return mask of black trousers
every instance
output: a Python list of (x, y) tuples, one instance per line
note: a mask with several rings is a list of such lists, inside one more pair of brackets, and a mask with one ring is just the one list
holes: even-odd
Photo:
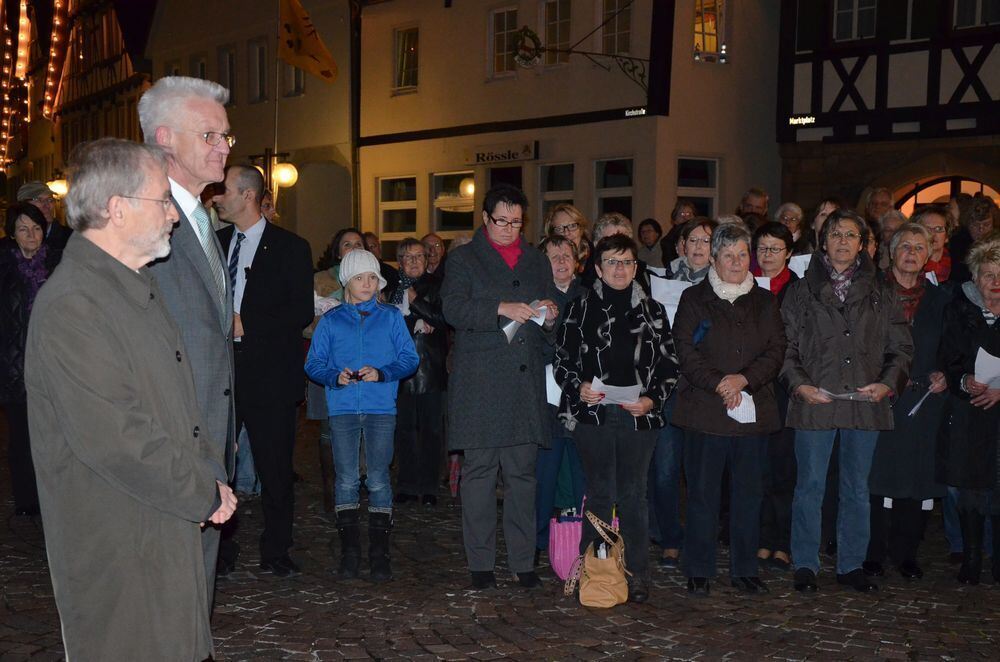
[(756, 555), (759, 538), (760, 506), (762, 498), (762, 473), (766, 452), (766, 438), (762, 436), (724, 437), (685, 429), (684, 464), (688, 487), (685, 548), (682, 560), (684, 572), (688, 577), (714, 577), (716, 573), (716, 550), (723, 471), (728, 466), (730, 470), (730, 572), (732, 577), (752, 577), (758, 575)]
[(922, 501), (914, 499), (892, 499), (892, 509), (885, 508), (883, 496), (871, 495), (870, 522), (870, 538), (866, 561), (882, 563), (887, 557), (897, 565), (909, 561), (916, 561), (918, 547), (923, 538), (928, 512), (921, 509)]
[(11, 402), (4, 405), (9, 431), (8, 458), (13, 496), (16, 510), (37, 510), (39, 505), (34, 467), (31, 455), (26, 403)]
[(790, 544), (792, 505), (797, 474), (797, 469), (794, 446), (794, 430), (785, 428), (768, 436), (767, 445), (767, 455), (763, 475), (763, 498), (761, 506), (759, 547), (773, 551), (790, 552)]
[(245, 425), (261, 486), (261, 506), (264, 517), (264, 527), (260, 539), (261, 559), (272, 559), (285, 555), (292, 545), (292, 530), (294, 509), (293, 454), (295, 438), (297, 411), (295, 403), (273, 402), (247, 402), (239, 397), (241, 380), (241, 354), (236, 352), (236, 431)]
[(443, 392), (435, 392), (415, 395), (400, 392), (397, 398), (397, 408), (395, 434), (395, 453), (398, 470), (396, 493), (416, 496), (437, 494), (440, 471), (444, 455), (443, 430)]
[[(637, 578), (647, 578), (649, 574), (648, 506), (646, 498), (646, 490), (649, 467), (660, 430), (635, 431), (634, 417), (617, 408), (608, 408), (612, 410), (604, 426), (580, 424), (575, 427), (574, 436), (587, 484), (586, 510), (590, 511), (610, 525), (612, 521), (612, 507), (617, 504), (617, 513), (620, 524), (620, 533), (624, 540), (627, 569)], [(602, 539), (588, 520), (583, 521), (580, 551), (584, 552), (589, 544)]]

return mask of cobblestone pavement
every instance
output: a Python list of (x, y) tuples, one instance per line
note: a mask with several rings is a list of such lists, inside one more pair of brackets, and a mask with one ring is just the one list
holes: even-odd
[[(651, 600), (645, 605), (625, 605), (609, 610), (586, 609), (562, 595), (560, 584), (546, 566), (542, 570), (546, 588), (529, 592), (516, 586), (503, 571), (504, 557), (499, 558), (500, 589), (483, 592), (469, 591), (461, 544), (460, 509), (443, 491), (437, 508), (411, 505), (397, 509), (392, 551), (396, 580), (379, 586), (360, 579), (341, 582), (331, 572), (334, 563), (329, 544), (336, 532), (320, 500), (314, 425), (304, 423), (296, 453), (296, 467), (304, 480), (297, 486), (296, 548), (291, 552), (305, 570), (300, 577), (282, 580), (257, 570), (256, 538), (260, 529), (259, 504), (252, 500), (240, 506), (242, 555), (236, 572), (219, 582), (213, 626), (219, 660), (462, 659), (568, 660), (573, 659), (850, 659), (855, 660), (1000, 659), (1000, 588), (987, 583), (978, 587), (959, 587), (947, 559), (936, 512), (920, 559), (927, 574), (922, 581), (907, 582), (890, 571), (877, 595), (859, 595), (834, 586), (831, 567), (824, 567), (819, 594), (805, 597), (792, 590), (790, 574), (763, 573), (773, 593), (762, 597), (746, 597), (723, 585), (725, 554), (720, 557), (720, 577), (709, 598), (688, 599), (680, 572), (656, 569)], [(54, 660), (62, 658), (58, 619), (52, 596), (39, 522), (12, 516), (4, 440), (0, 440), (4, 468), (0, 475), (0, 591), (0, 662), (19, 660)]]

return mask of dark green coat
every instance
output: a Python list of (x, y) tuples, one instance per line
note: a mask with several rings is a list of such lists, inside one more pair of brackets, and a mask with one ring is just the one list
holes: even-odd
[(61, 265), (39, 292), (30, 321), (26, 355), (26, 381), (30, 430), (49, 565), (67, 656), (71, 660), (202, 660), (213, 653), (200, 525), (217, 507), (217, 480), (225, 480), (225, 471), (204, 428), (180, 334), (161, 303), (155, 283), (146, 268), (135, 273), (77, 232), (68, 241)]

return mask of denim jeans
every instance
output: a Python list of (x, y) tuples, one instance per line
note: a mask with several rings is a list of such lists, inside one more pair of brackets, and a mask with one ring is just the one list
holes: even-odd
[[(680, 483), (683, 467), (683, 455), (684, 431), (668, 423), (659, 432), (648, 476), (649, 509), (652, 535), (663, 549), (679, 549), (683, 546), (684, 532), (680, 518)], [(663, 410), (665, 420), (670, 421), (676, 401), (676, 393), (665, 402)]]
[(233, 481), (235, 491), (240, 493), (260, 495), (260, 485), (256, 471), (251, 447), (245, 426), (240, 431), (235, 464), (235, 473)]
[[(845, 574), (860, 567), (866, 558), (870, 531), (869, 526), (870, 508), (868, 480), (879, 431), (867, 430), (840, 429), (839, 468), (839, 500), (837, 524), (837, 574)], [(833, 446), (838, 430), (796, 430), (795, 445), (797, 468), (797, 480), (793, 501), (791, 549), (795, 569), (807, 568), (818, 574), (820, 568), (819, 553), (821, 538), (821, 515), (827, 472)]]
[(572, 479), (573, 503), (579, 508), (585, 492), (584, 474), (579, 454), (575, 443), (572, 437), (554, 435), (551, 441), (551, 448), (538, 450), (535, 469), (536, 475), (536, 549), (548, 549), (549, 535), (549, 523), (555, 503), (557, 485), (560, 468), (564, 459), (569, 463), (569, 469)]
[(391, 513), (393, 498), (389, 470), (393, 455), (394, 443), (395, 416), (387, 414), (349, 414), (329, 417), (336, 474), (334, 492), (336, 510), (357, 509), (359, 504), (361, 438), (364, 434), (364, 448), (367, 471), (366, 485), (369, 499), (368, 512)]

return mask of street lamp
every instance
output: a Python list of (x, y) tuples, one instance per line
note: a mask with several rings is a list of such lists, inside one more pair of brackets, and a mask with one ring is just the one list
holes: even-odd
[(264, 177), (266, 190), (271, 191), (275, 207), (277, 207), (279, 189), (294, 186), (298, 178), (298, 170), (293, 164), (279, 161), (280, 159), (289, 157), (289, 153), (275, 153), (272, 148), (266, 147), (263, 154), (249, 155), (251, 160)]

